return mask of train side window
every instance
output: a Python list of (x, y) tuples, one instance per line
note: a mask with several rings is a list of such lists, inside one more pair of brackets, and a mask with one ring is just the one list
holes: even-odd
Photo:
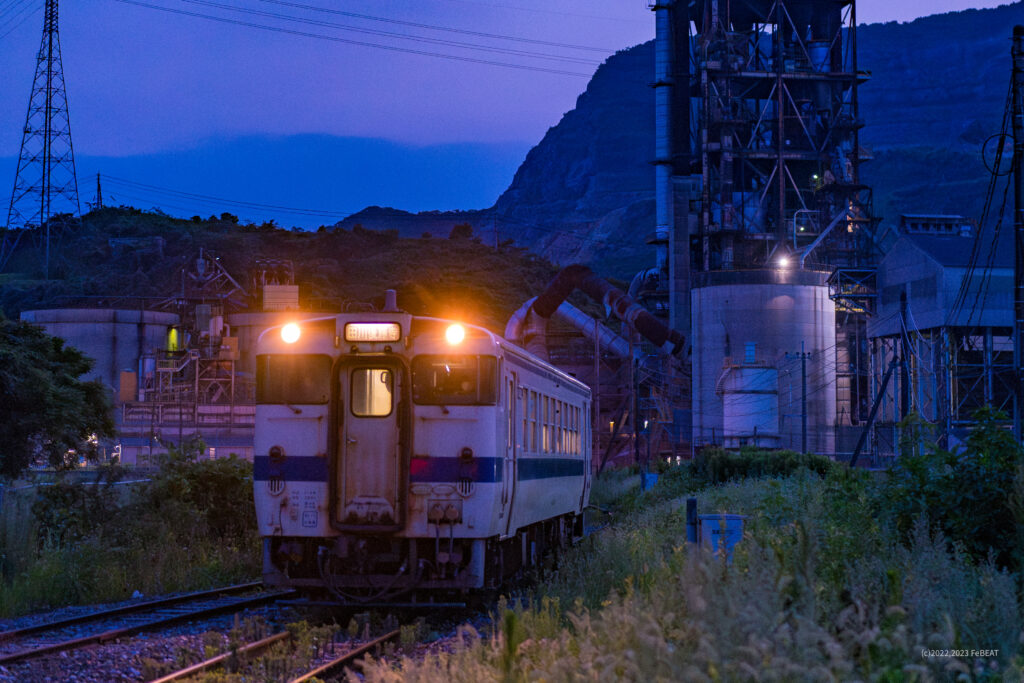
[(555, 400), (549, 396), (546, 400), (546, 418), (547, 440), (547, 452), (551, 453), (555, 453)]
[(393, 404), (393, 374), (390, 369), (382, 368), (355, 368), (351, 374), (351, 392), (350, 404), (353, 415), (360, 417), (385, 417), (391, 415)]
[(562, 401), (558, 400), (555, 400), (555, 453), (565, 453), (564, 444), (562, 441), (562, 418), (565, 414), (562, 410)]
[(573, 436), (573, 408), (571, 404), (566, 404), (565, 408), (566, 412), (566, 453), (570, 454), (574, 453)]
[(577, 405), (574, 409), (574, 453), (579, 454), (581, 453), (580, 442), (580, 409)]
[(578, 406), (573, 406), (574, 439), (573, 452), (578, 455), (580, 452), (580, 410)]
[(574, 406), (570, 406), (570, 451), (573, 455), (578, 453), (577, 442), (578, 429), (577, 412), (577, 408)]
[(529, 418), (529, 391), (521, 387), (521, 429), (519, 433), (520, 439), (519, 445), (521, 450), (527, 449), (527, 441)]
[(549, 452), (550, 448), (549, 420), (550, 412), (550, 399), (545, 396), (541, 398), (542, 405), (541, 420), (541, 451), (545, 453)]
[(256, 390), (256, 404), (327, 404), (330, 394), (331, 360), (330, 356), (319, 354), (262, 354), (257, 357)]
[(496, 405), (499, 389), (496, 356), (455, 355), (419, 355), (412, 360), (413, 400), (420, 405)]
[(538, 424), (538, 396), (536, 391), (530, 391), (530, 441), (529, 450), (536, 453), (538, 446), (538, 438), (537, 434)]
[(565, 409), (565, 401), (560, 400), (558, 403), (558, 453), (568, 453), (569, 449), (567, 428), (568, 424), (568, 414)]

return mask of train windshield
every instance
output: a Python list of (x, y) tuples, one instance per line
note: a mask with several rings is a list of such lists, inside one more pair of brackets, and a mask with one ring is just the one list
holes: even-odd
[(261, 355), (257, 357), (256, 400), (257, 404), (323, 404), (328, 402), (330, 394), (331, 359), (328, 355), (312, 354), (290, 354), (288, 355)]
[(419, 355), (412, 360), (413, 390), (413, 401), (421, 405), (494, 405), (497, 401), (497, 359), (492, 356), (458, 355)]

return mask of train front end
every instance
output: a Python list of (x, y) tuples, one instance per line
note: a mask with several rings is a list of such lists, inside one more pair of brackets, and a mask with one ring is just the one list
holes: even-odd
[(497, 511), (495, 459), (478, 457), (497, 449), (497, 346), (492, 335), (481, 329), (396, 312), (346, 314), (266, 331), (257, 346), (257, 395), (254, 474), (257, 517), (263, 544), (264, 583), (293, 587), (349, 604), (409, 599), (417, 592), (460, 591), (483, 587), (487, 580), (485, 539), (498, 532), (489, 522)]

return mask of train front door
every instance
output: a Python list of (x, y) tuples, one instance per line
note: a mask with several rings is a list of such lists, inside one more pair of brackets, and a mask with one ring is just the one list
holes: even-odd
[(505, 408), (505, 437), (502, 477), (501, 497), (502, 511), (504, 518), (504, 536), (515, 531), (512, 521), (517, 480), (517, 465), (518, 451), (521, 442), (517, 438), (517, 428), (519, 420), (518, 411), (518, 378), (517, 373), (513, 372), (503, 377), (502, 395), (501, 399)]
[(341, 527), (399, 528), (404, 518), (403, 502), (402, 405), (406, 381), (404, 369), (400, 364), (379, 359), (367, 359), (356, 364), (342, 365), (340, 369), (337, 409), (337, 449), (335, 523)]

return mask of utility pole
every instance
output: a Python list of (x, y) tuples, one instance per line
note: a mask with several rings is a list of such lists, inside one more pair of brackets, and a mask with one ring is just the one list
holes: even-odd
[(1021, 168), (1024, 163), (1024, 26), (1016, 25), (1013, 30), (1012, 53), (1012, 127), (1013, 139), (1012, 176), (1014, 203), (1014, 317), (1013, 343), (1014, 363), (1014, 434), (1018, 441), (1024, 439), (1024, 356), (1024, 195), (1024, 173)]
[(0, 255), (0, 271), (4, 268), (24, 233), (31, 231), (42, 244), (44, 256), (44, 275), (49, 280), (50, 264), (50, 240), (81, 216), (71, 137), (68, 103), (63, 73), (58, 28), (58, 0), (46, 0), (43, 32), (23, 135), (16, 175)]
[(909, 340), (907, 324), (907, 295), (904, 291), (900, 296), (900, 314), (901, 334), (899, 342), (899, 362), (900, 368), (899, 403), (900, 419), (905, 419), (910, 413), (910, 375), (907, 354), (907, 347)]
[(808, 436), (807, 421), (808, 417), (807, 404), (807, 359), (811, 356), (811, 352), (804, 352), (805, 343), (801, 341), (801, 351), (796, 354), (786, 354), (786, 359), (799, 359), (801, 362), (801, 429), (802, 436), (801, 443), (801, 450), (804, 454), (808, 452)]
[(99, 172), (97, 172), (96, 177), (96, 197), (95, 208), (99, 209), (103, 208), (103, 200), (101, 182), (101, 176)]

